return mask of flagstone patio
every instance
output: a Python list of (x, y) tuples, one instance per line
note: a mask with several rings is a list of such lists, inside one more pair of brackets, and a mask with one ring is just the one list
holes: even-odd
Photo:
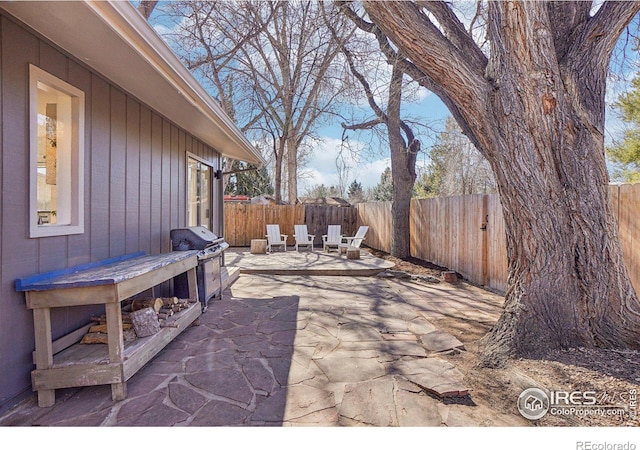
[[(252, 274), (243, 273), (225, 292), (221, 300), (212, 300), (197, 325), (187, 329), (129, 381), (127, 398), (119, 402), (112, 401), (110, 386), (58, 390), (55, 406), (41, 409), (33, 398), (0, 418), (0, 425), (80, 426), (352, 426), (528, 426), (527, 422), (517, 414), (507, 415), (476, 404), (462, 373), (441, 355), (444, 350), (464, 351), (464, 346), (457, 338), (438, 329), (432, 322), (441, 317), (468, 317), (493, 323), (499, 316), (502, 298), (468, 286), (445, 283), (428, 283), (377, 276), (327, 276)], [(226, 259), (227, 266), (234, 260), (231, 252)]]
[(239, 268), (242, 273), (281, 275), (330, 275), (353, 276), (364, 276), (375, 275), (394, 266), (391, 262), (372, 256), (366, 249), (360, 248), (360, 259), (349, 259), (344, 255), (335, 250), (327, 252), (318, 247), (313, 250), (301, 249), (297, 251), (291, 248), (286, 251), (279, 250), (264, 254), (252, 254), (248, 248), (230, 248), (225, 253), (225, 264)]

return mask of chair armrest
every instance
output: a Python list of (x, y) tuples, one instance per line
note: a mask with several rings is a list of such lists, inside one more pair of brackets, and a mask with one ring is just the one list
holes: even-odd
[(289, 235), (281, 234), (281, 237), (284, 237), (286, 239), (288, 236)]
[(315, 238), (315, 235), (310, 235), (309, 233), (308, 237), (313, 238)]

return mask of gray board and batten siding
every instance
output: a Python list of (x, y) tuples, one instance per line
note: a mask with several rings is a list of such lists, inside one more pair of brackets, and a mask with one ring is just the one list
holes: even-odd
[[(0, 413), (7, 410), (19, 399), (31, 394), (32, 352), (34, 348), (33, 313), (26, 308), (24, 294), (15, 291), (15, 281), (19, 278), (139, 251), (154, 254), (171, 251), (170, 229), (186, 226), (186, 165), (188, 152), (218, 168), (220, 163), (219, 154), (75, 59), (0, 10), (0, 75), (1, 123), (0, 144), (1, 152), (0, 181), (2, 188), (0, 223), (1, 294), (0, 319), (0, 362), (2, 381), (0, 385)], [(84, 234), (29, 239), (29, 64), (33, 64), (83, 91), (85, 95), (85, 125)], [(55, 339), (85, 324), (91, 314), (96, 313), (95, 307), (52, 309), (52, 334)]]

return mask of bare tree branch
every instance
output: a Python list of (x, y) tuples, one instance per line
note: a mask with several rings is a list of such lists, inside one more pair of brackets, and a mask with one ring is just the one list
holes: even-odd
[(350, 124), (342, 123), (341, 125), (343, 129), (348, 130), (367, 130), (375, 127), (376, 126), (384, 123), (384, 121), (378, 118), (368, 121), (355, 124)]
[(457, 50), (465, 53), (471, 64), (475, 66), (476, 71), (483, 72), (488, 62), (487, 58), (474, 41), (472, 37), (466, 30), (464, 26), (445, 1), (420, 1), (416, 4), (421, 6), (431, 13), (436, 19), (439, 25), (444, 29), (446, 38), (455, 46)]
[[(407, 54), (409, 58), (400, 59), (395, 49), (388, 39), (394, 37), (394, 33), (389, 33), (373, 23), (367, 21), (356, 13), (350, 6), (351, 2), (337, 1), (338, 5), (343, 13), (348, 17), (361, 29), (375, 35), (381, 50), (390, 63), (396, 60), (401, 70), (419, 84), (434, 93), (440, 98), (460, 124), (465, 134), (478, 148), (482, 148), (481, 142), (474, 129), (467, 124), (465, 111), (460, 109), (458, 101), (459, 91), (454, 88), (450, 90), (443, 88), (448, 84), (441, 82), (448, 79), (447, 72), (454, 72), (458, 70), (454, 61), (448, 61), (448, 68), (439, 67), (443, 69), (437, 73), (444, 80), (436, 81), (430, 73), (417, 66), (413, 61), (420, 61), (420, 55)], [(484, 79), (475, 84), (479, 90), (489, 89)], [(478, 100), (482, 94), (469, 92), (465, 97)], [(421, 38), (419, 46), (430, 46), (429, 40)], [(398, 25), (397, 30), (404, 30), (405, 25)], [(378, 12), (384, 12), (384, 6), (380, 5), (383, 9)], [(413, 20), (409, 11), (409, 20)], [(400, 3), (404, 4), (405, 2), (393, 2), (393, 4)], [(481, 75), (475, 73), (474, 78)], [(397, 18), (401, 24), (402, 18)], [(390, 5), (386, 1), (383, 5)], [(482, 103), (477, 106), (482, 108)]]

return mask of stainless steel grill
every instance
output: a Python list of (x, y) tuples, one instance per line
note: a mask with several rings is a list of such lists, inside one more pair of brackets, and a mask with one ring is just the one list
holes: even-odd
[[(170, 230), (173, 251), (180, 251), (197, 250), (198, 265), (196, 269), (199, 299), (203, 312), (207, 309), (209, 300), (215, 297), (219, 300), (222, 296), (221, 267), (223, 252), (230, 246), (225, 240), (204, 227), (189, 227)], [(188, 296), (188, 286), (186, 274), (174, 278), (174, 291), (177, 296)]]

